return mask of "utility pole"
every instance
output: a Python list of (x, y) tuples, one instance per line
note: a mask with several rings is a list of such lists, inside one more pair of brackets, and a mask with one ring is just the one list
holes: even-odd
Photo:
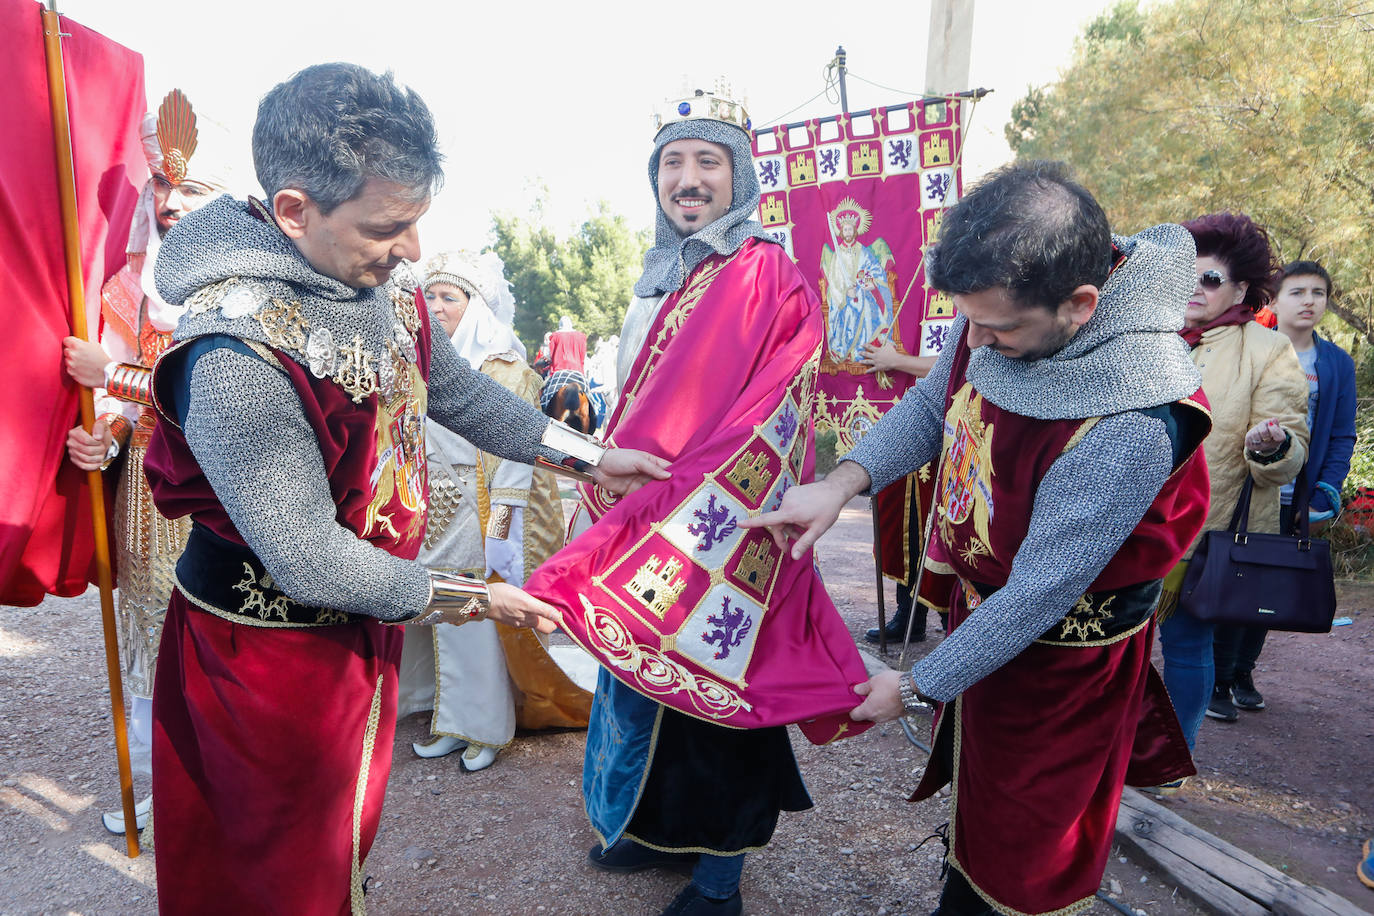
[(846, 78), (846, 53), (843, 46), (838, 46), (835, 53), (835, 61), (842, 112), (848, 114)]
[(973, 28), (974, 0), (931, 0), (925, 86), (927, 92), (932, 95), (945, 95), (966, 90), (968, 86)]

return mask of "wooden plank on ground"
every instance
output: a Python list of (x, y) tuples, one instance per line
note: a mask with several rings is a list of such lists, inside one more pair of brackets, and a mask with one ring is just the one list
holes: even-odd
[(1124, 790), (1115, 831), (1119, 839), (1157, 864), (1187, 893), (1224, 916), (1266, 916), (1270, 914), (1301, 914), (1305, 916), (1368, 916), (1365, 911), (1341, 897), (1324, 889), (1307, 887), (1250, 854), (1198, 828), (1180, 816), (1131, 789)]

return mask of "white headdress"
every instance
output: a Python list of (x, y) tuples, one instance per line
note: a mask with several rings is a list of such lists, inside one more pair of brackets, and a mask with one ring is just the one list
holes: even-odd
[(426, 262), (423, 271), (422, 288), (427, 291), (433, 283), (448, 283), (462, 289), (469, 297), (468, 307), (451, 338), (456, 348), (476, 369), (489, 357), (497, 353), (515, 351), (522, 359), (526, 359), (526, 350), (511, 328), (514, 310), (514, 297), (504, 276), (504, 265), (499, 256), (490, 251), (479, 255), (466, 251), (438, 253)]

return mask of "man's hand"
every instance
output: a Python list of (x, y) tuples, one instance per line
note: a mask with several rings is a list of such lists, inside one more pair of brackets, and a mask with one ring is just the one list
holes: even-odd
[(620, 496), (628, 495), (652, 480), (666, 480), (672, 476), (668, 469), (668, 462), (660, 457), (635, 449), (611, 449), (605, 453), (597, 467), (592, 472), (593, 479), (600, 486)]
[(491, 583), (488, 587), (490, 602), (489, 618), (513, 627), (529, 627), (543, 633), (551, 633), (562, 623), (560, 613), (552, 606), (511, 585), (504, 583)]
[(70, 377), (81, 385), (91, 388), (103, 387), (105, 383), (104, 367), (112, 360), (99, 345), (74, 336), (69, 336), (63, 339), (63, 352), (65, 368)]
[(869, 367), (868, 373), (883, 371), (900, 371), (905, 372), (917, 378), (922, 378), (930, 372), (936, 361), (936, 357), (921, 357), (899, 353), (890, 340), (884, 340), (878, 347), (870, 344), (865, 347), (863, 358), (859, 361)]
[(875, 675), (867, 682), (853, 686), (855, 693), (866, 698), (861, 704), (851, 711), (850, 718), (856, 721), (889, 722), (900, 717), (905, 713), (899, 690), (900, 679), (909, 675), (895, 670), (888, 670)]
[(1245, 448), (1257, 455), (1269, 455), (1276, 451), (1284, 442), (1287, 434), (1276, 418), (1268, 418), (1247, 431), (1245, 438)]
[(93, 427), (92, 433), (87, 433), (81, 425), (69, 431), (67, 438), (67, 449), (69, 458), (73, 464), (84, 471), (99, 470), (113, 442), (113, 437), (104, 420), (98, 418)]
[(822, 481), (788, 489), (778, 510), (742, 520), (739, 527), (747, 529), (767, 527), (778, 547), (785, 550), (788, 538), (797, 538), (790, 554), (794, 560), (800, 559), (835, 522), (843, 506), (854, 496), (866, 489), (872, 481), (864, 468), (853, 461), (842, 461), (838, 467)]

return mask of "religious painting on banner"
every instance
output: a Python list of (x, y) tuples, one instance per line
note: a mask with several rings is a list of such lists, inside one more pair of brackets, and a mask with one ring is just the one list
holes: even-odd
[(819, 294), (825, 319), (826, 341), (822, 356), (815, 420), (817, 429), (836, 431), (840, 456), (851, 449), (864, 432), (897, 401), (916, 379), (903, 372), (868, 373), (862, 361), (865, 347), (890, 342), (899, 353), (935, 357), (942, 349), (956, 313), (949, 297), (926, 287), (923, 264), (925, 245), (935, 237), (942, 211), (956, 202), (963, 187), (958, 169), (963, 99), (942, 99), (812, 120), (790, 128), (768, 128), (754, 133), (753, 150), (761, 194), (758, 217), (764, 226), (784, 247)]

